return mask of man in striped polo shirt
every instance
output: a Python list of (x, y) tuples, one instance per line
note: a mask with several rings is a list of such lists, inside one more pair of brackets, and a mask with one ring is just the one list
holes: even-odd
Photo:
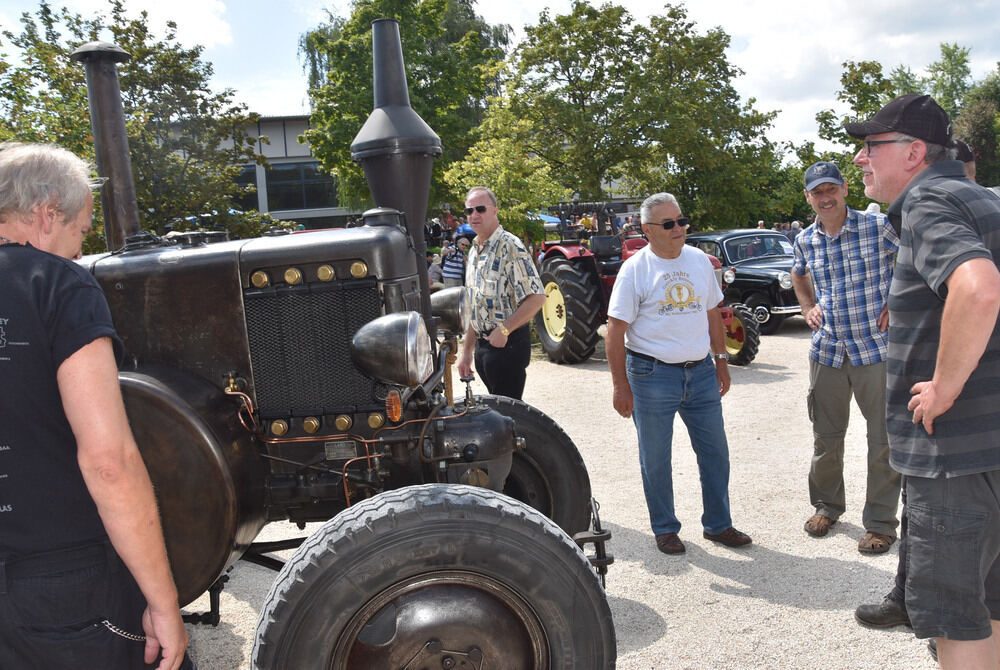
[(899, 239), (884, 215), (853, 210), (846, 205), (848, 188), (836, 164), (820, 160), (805, 171), (805, 197), (818, 216), (816, 222), (795, 238), (792, 280), (802, 311), (813, 333), (809, 355), (810, 385), (807, 401), (814, 434), (814, 451), (808, 478), (810, 498), (816, 513), (805, 522), (806, 533), (822, 538), (845, 510), (844, 437), (848, 426), (852, 394), (867, 422), (868, 469), (866, 499), (861, 520), (866, 532), (857, 545), (862, 553), (879, 554), (887, 551), (896, 538), (900, 477), (889, 465), (889, 448), (885, 419), (887, 299)]
[(908, 94), (891, 101), (869, 121), (845, 124), (847, 133), (865, 142), (853, 161), (861, 167), (868, 197), (890, 204), (889, 219), (900, 226), (900, 247), (889, 298), (887, 424), (890, 440), (890, 464), (904, 475), (908, 515), (906, 609), (917, 638), (936, 637), (941, 668), (1000, 668), (1000, 329), (996, 326), (1000, 305), (1000, 197), (966, 179), (961, 161), (956, 161), (949, 117), (929, 95)]

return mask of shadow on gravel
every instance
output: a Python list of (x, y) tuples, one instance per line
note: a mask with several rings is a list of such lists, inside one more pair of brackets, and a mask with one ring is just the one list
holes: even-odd
[[(665, 556), (656, 549), (652, 535), (612, 524), (605, 524), (613, 533), (610, 548), (617, 560), (641, 562), (648, 573), (666, 576), (681, 575), (693, 569), (706, 570), (725, 581), (709, 585), (714, 592), (741, 598), (755, 598), (768, 602), (801, 609), (828, 610), (854, 609), (868, 594), (862, 589), (852, 593), (851, 584), (884, 584), (887, 590), (891, 585), (895, 573), (866, 564), (866, 558), (858, 554), (847, 559), (801, 556), (774, 550), (756, 543), (747, 548), (731, 549), (716, 546), (701, 536), (697, 522), (679, 533), (687, 548), (685, 555)], [(712, 553), (707, 552), (705, 546), (712, 546)]]
[[(665, 635), (667, 631), (667, 625), (663, 617), (650, 607), (633, 600), (613, 597), (609, 597), (608, 601), (612, 612), (616, 631), (617, 649), (619, 656), (651, 646)], [(627, 636), (623, 633), (627, 630)]]

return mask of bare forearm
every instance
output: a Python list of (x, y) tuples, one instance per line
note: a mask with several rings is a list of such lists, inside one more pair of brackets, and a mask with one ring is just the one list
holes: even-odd
[(63, 362), (56, 373), (64, 410), (76, 440), (78, 464), (87, 487), (113, 545), (135, 579), (152, 608), (177, 611), (177, 595), (169, 568), (158, 512), (149, 477), (130, 430), (122, 399), (110, 339), (101, 338), (83, 347)]
[(791, 274), (793, 288), (803, 314), (813, 308), (816, 304), (816, 298), (809, 275), (799, 275), (792, 271)]
[(721, 315), (718, 308), (714, 308), (708, 311), (710, 346), (712, 353), (719, 354), (726, 352), (726, 347), (724, 329)]
[(939, 349), (933, 378), (940, 392), (952, 400), (958, 396), (984, 353), (1000, 312), (1000, 273), (989, 259), (975, 259), (959, 266), (948, 281), (949, 290), (941, 322)]
[(132, 444), (122, 447), (120, 457), (93, 459), (81, 455), (80, 462), (81, 472), (114, 548), (128, 568), (152, 608), (165, 609), (177, 606), (177, 594), (169, 567), (158, 511), (152, 486), (139, 452)]
[(617, 319), (609, 318), (605, 343), (606, 354), (614, 387), (628, 386), (625, 360), (626, 360), (624, 340), (624, 333), (628, 325)]
[(539, 310), (545, 302), (546, 296), (541, 294), (532, 294), (523, 300), (513, 314), (504, 321), (504, 325), (509, 331), (513, 331), (529, 322)]

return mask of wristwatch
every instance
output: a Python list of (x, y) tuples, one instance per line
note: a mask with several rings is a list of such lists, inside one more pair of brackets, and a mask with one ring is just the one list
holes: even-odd
[(713, 358), (717, 360), (719, 360), (719, 359), (728, 361), (729, 359), (729, 354), (727, 353), (715, 353), (717, 354), (713, 354)]
[(502, 322), (498, 325), (499, 329), (505, 337), (509, 337), (510, 333), (510, 332)]

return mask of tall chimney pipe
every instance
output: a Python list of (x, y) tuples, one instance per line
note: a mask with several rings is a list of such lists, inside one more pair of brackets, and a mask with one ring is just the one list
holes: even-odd
[(433, 161), (442, 154), (441, 140), (410, 106), (398, 22), (392, 18), (373, 21), (373, 57), (374, 109), (351, 145), (352, 159), (360, 164), (364, 171), (376, 207), (389, 207), (405, 213), (409, 232), (414, 242), (421, 292), (421, 311), (432, 329), (429, 282), (426, 270), (426, 244), (423, 233), (428, 201)]
[(101, 194), (101, 199), (108, 250), (112, 252), (122, 249), (127, 237), (141, 232), (122, 101), (117, 69), (117, 63), (128, 61), (132, 57), (118, 46), (103, 42), (90, 42), (79, 47), (71, 55), (72, 60), (84, 63), (98, 174), (109, 179)]

